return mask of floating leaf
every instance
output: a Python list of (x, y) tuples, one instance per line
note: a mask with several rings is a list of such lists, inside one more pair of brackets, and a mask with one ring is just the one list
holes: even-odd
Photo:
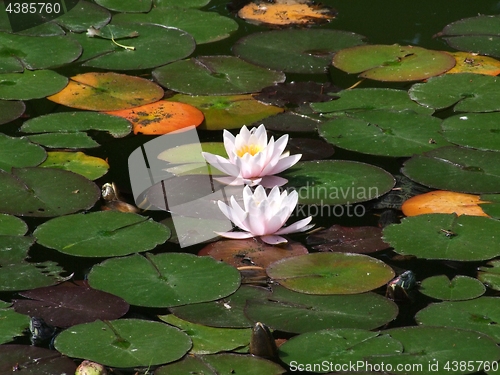
[(243, 19), (252, 23), (273, 25), (276, 26), (303, 25), (311, 25), (329, 22), (336, 16), (336, 11), (331, 8), (311, 3), (298, 3), (293, 1), (276, 3), (266, 3), (263, 6), (261, 2), (252, 2), (246, 5), (238, 11), (238, 16)]
[(193, 96), (180, 94), (176, 94), (168, 100), (183, 102), (191, 105), (197, 108), (203, 112), (205, 120), (199, 129), (215, 130), (240, 128), (244, 125), (248, 125), (255, 122), (261, 121), (269, 116), (274, 115), (283, 111), (283, 109), (274, 106), (266, 105), (254, 99), (253, 95), (249, 94), (245, 95), (237, 95), (225, 96), (221, 95), (213, 96)]
[(82, 54), (82, 47), (76, 42), (65, 36), (45, 36), (41, 37), (20, 35), (0, 32), (0, 44), (2, 47), (0, 50), (0, 73), (6, 73), (23, 72), (24, 69), (35, 70), (53, 68), (69, 63), (77, 59)]
[(96, 0), (97, 4), (115, 12), (146, 12), (150, 11), (152, 4), (152, 0), (144, 0), (140, 1), (130, 0)]
[(0, 155), (0, 169), (8, 172), (14, 167), (27, 167), (36, 166), (45, 160), (47, 154), (43, 148), (30, 142), (27, 138), (20, 138), (10, 137), (0, 133), (0, 148), (2, 152)]
[(106, 131), (114, 137), (119, 138), (123, 137), (129, 134), (131, 130), (131, 126), (129, 122), (123, 119), (112, 116), (107, 114), (91, 112), (63, 112), (61, 113), (54, 113), (36, 117), (25, 122), (20, 129), (22, 132), (29, 133), (54, 132), (73, 132), (91, 130), (95, 130)]
[(4, 266), (7, 265), (22, 263), (24, 259), (28, 257), (28, 251), (35, 241), (36, 240), (32, 237), (11, 234), (0, 235), (0, 265)]
[[(393, 369), (390, 371), (396, 374), (414, 375), (421, 374), (423, 370), (439, 375), (452, 374), (467, 374), (475, 371), (481, 366), (476, 361), (491, 363), (500, 357), (500, 349), (490, 337), (473, 331), (443, 327), (406, 327), (391, 329), (383, 332), (400, 341), (404, 349), (402, 353), (394, 355), (375, 355), (368, 358), (367, 362), (375, 368), (382, 366)], [(459, 363), (475, 363), (474, 369), (461, 368), (454, 366), (455, 361)], [(403, 364), (405, 369), (397, 371), (398, 366)], [(444, 365), (448, 363), (448, 368)]]
[(354, 328), (371, 330), (381, 326), (393, 320), (398, 312), (397, 304), (386, 298), (374, 293), (366, 293), (350, 295), (312, 295), (294, 292), (278, 286), (273, 288), (273, 294), (266, 300), (249, 300), (245, 308), (246, 315), (254, 321), (263, 323), (272, 328), (286, 332), (301, 333), (324, 329), (345, 328)]
[(13, 304), (15, 311), (30, 316), (41, 317), (45, 322), (58, 327), (67, 327), (83, 323), (92, 322), (98, 319), (105, 320), (117, 319), (124, 315), (128, 310), (129, 306), (124, 300), (114, 295), (83, 286), (68, 283), (60, 285), (42, 288), (21, 292), (20, 295), (29, 299), (22, 299), (14, 300)]
[(133, 126), (134, 134), (140, 133), (150, 135), (159, 135), (184, 130), (182, 129), (200, 125), (204, 119), (203, 113), (196, 108), (188, 104), (162, 100), (156, 102), (138, 107), (116, 111), (109, 111), (108, 114), (124, 118), (131, 122)]
[(250, 62), (273, 69), (293, 73), (318, 74), (324, 73), (330, 64), (333, 55), (342, 49), (363, 44), (364, 36), (350, 32), (336, 30), (314, 29), (290, 29), (288, 30), (277, 30), (265, 32), (254, 33), (240, 39), (233, 47), (233, 53), (243, 59)]
[(133, 24), (127, 26), (133, 29), (138, 36), (133, 38), (125, 38), (117, 40), (118, 37), (112, 39), (116, 41), (97, 38), (89, 38), (83, 35), (74, 37), (82, 44), (83, 48), (94, 49), (98, 49), (109, 53), (101, 53), (95, 56), (83, 55), (85, 61), (82, 66), (112, 70), (131, 70), (150, 69), (182, 59), (190, 55), (195, 50), (195, 43), (193, 37), (184, 31), (154, 24)]
[(286, 78), (283, 73), (263, 68), (246, 62), (234, 56), (201, 56), (197, 57), (175, 62), (153, 70), (153, 76), (158, 83), (172, 90), (187, 94), (196, 95), (220, 95), (243, 94), (259, 91), (264, 87), (279, 82), (283, 82)]
[(170, 234), (168, 228), (146, 217), (137, 214), (114, 211), (103, 211), (94, 213), (67, 215), (55, 218), (40, 225), (34, 232), (37, 242), (45, 246), (73, 256), (92, 257), (106, 257), (119, 256), (149, 250), (166, 241)]
[(458, 145), (486, 151), (500, 151), (500, 123), (499, 125), (500, 115), (499, 111), (490, 113), (470, 113), (459, 115), (451, 116), (447, 118), (441, 123), (442, 133), (447, 140)]
[(481, 296), (486, 290), (485, 286), (479, 280), (467, 276), (459, 275), (450, 280), (446, 275), (439, 275), (427, 278), (422, 281), (419, 290), (419, 292), (433, 298), (450, 301), (474, 299)]
[(201, 250), (197, 255), (209, 255), (215, 259), (223, 261), (236, 267), (254, 266), (266, 268), (273, 262), (285, 258), (303, 255), (308, 253), (307, 249), (299, 243), (293, 243), (289, 242), (283, 246), (280, 247), (268, 245), (253, 238), (250, 239), (217, 241), (208, 245)]
[(386, 249), (390, 246), (382, 240), (382, 233), (380, 228), (367, 226), (359, 227), (345, 227), (338, 225), (333, 225), (331, 227), (312, 234), (307, 237), (307, 244), (311, 246), (315, 250), (325, 252), (335, 252), (360, 253), (365, 254)]
[(81, 132), (74, 132), (70, 133), (52, 133), (32, 135), (27, 137), (30, 141), (37, 144), (42, 145), (47, 148), (79, 149), (84, 148), (90, 148), (99, 147), (99, 144), (90, 137), (85, 133)]
[(7, 373), (13, 372), (15, 368), (20, 368), (18, 364), (22, 364), (22, 371), (27, 375), (40, 375), (63, 374), (71, 374), (75, 373), (76, 365), (72, 359), (61, 355), (53, 350), (39, 347), (25, 345), (12, 344), (0, 346), (0, 371)]
[(454, 48), (459, 50), (500, 57), (500, 37), (498, 30), (500, 23), (500, 16), (496, 15), (478, 15), (480, 16), (462, 19), (447, 25), (438, 35), (444, 38), (447, 43)]
[(224, 375), (234, 373), (241, 373), (247, 375), (259, 375), (263, 374), (274, 375), (279, 375), (285, 373), (285, 370), (279, 365), (269, 360), (250, 355), (239, 355), (231, 353), (220, 353), (220, 354), (201, 356), (186, 356), (181, 361), (161, 367), (155, 370), (155, 375), (176, 375), (193, 374), (216, 375)]
[(479, 280), (489, 287), (495, 290), (500, 290), (500, 260), (494, 260), (489, 262), (484, 266), (479, 268), (478, 277)]
[(483, 151), (459, 147), (444, 147), (414, 156), (403, 164), (402, 172), (411, 179), (421, 184), (438, 189), (454, 191), (466, 193), (500, 193), (500, 152)]
[(39, 70), (35, 71), (26, 71), (22, 73), (8, 73), (0, 75), (0, 99), (9, 100), (26, 100), (43, 98), (56, 93), (64, 88), (68, 84), (68, 79), (51, 70)]
[[(0, 344), (12, 341), (14, 337), (23, 335), (23, 331), (28, 327), (29, 321), (29, 317), (25, 315), (20, 314), (11, 309), (0, 308)], [(0, 370), (1, 368), (1, 360), (0, 358)]]
[(328, 142), (342, 148), (368, 154), (386, 156), (399, 157), (410, 156), (434, 149), (438, 147), (449, 145), (440, 133), (440, 119), (429, 115), (423, 115), (408, 111), (400, 112), (393, 112), (385, 110), (376, 110), (372, 111), (364, 111), (343, 116), (319, 125), (319, 134)]
[(240, 278), (239, 273), (235, 268), (208, 257), (198, 257), (191, 254), (177, 253), (166, 253), (155, 255), (148, 254), (144, 257), (137, 254), (126, 257), (108, 260), (93, 267), (89, 275), (89, 282), (92, 287), (120, 296), (130, 303), (136, 305), (154, 307), (165, 307), (176, 306), (193, 303), (210, 301), (224, 297), (234, 292), (240, 286)]
[(229, 351), (249, 345), (251, 333), (251, 328), (243, 329), (217, 328), (187, 322), (171, 314), (158, 317), (167, 323), (177, 327), (188, 334), (193, 342), (193, 346), (189, 354), (212, 354), (224, 351)]
[(0, 268), (0, 291), (14, 291), (25, 290), (48, 286), (54, 285), (66, 280), (66, 278), (59, 275), (65, 271), (55, 263), (50, 261), (34, 263), (28, 263), (23, 261), (10, 264), (3, 264)]
[(488, 75), (495, 76), (500, 74), (500, 61), (486, 56), (481, 56), (474, 53), (462, 52), (455, 52), (450, 54), (456, 58), (456, 63), (455, 67), (450, 70), (446, 72), (446, 74), (463, 73), (471, 73)]
[(287, 150), (291, 154), (301, 154), (302, 156), (300, 160), (305, 161), (328, 159), (333, 155), (335, 151), (332, 145), (322, 140), (307, 138), (291, 138), (288, 143)]
[[(312, 371), (316, 373), (329, 373), (334, 369), (333, 365), (340, 364), (342, 365), (352, 363), (363, 363), (366, 358), (373, 355), (385, 355), (398, 354), (403, 352), (403, 347), (401, 343), (387, 334), (381, 334), (377, 332), (373, 332), (352, 328), (350, 329), (343, 329), (323, 330), (304, 333), (290, 339), (279, 348), (279, 355), (282, 360), (290, 366), (292, 371), (298, 370)], [(298, 369), (299, 363), (302, 368)]]
[(392, 269), (381, 261), (365, 255), (349, 253), (313, 253), (280, 260), (273, 263), (267, 268), (267, 274), (275, 281), (287, 288), (298, 292), (310, 294), (354, 294), (361, 293), (375, 289), (385, 284), (395, 276)]
[(384, 240), (392, 246), (395, 252), (404, 255), (414, 255), (420, 258), (431, 259), (442, 259), (462, 261), (476, 261), (490, 259), (500, 255), (500, 249), (498, 245), (498, 239), (495, 234), (500, 230), (500, 221), (484, 217), (463, 215), (459, 216), (452, 214), (424, 214), (403, 219), (401, 224), (387, 226), (384, 230)]
[(20, 117), (24, 112), (26, 107), (23, 101), (8, 101), (0, 100), (0, 124), (4, 124), (12, 121)]
[(371, 200), (386, 193), (394, 186), (395, 180), (389, 173), (380, 168), (371, 165), (350, 161), (335, 160), (319, 161), (300, 162), (282, 174), (289, 180), (288, 185), (298, 191), (300, 204), (320, 205), (315, 207), (330, 209), (325, 205), (351, 204)]
[(136, 319), (123, 319), (110, 321), (100, 321), (73, 326), (62, 332), (57, 336), (54, 343), (56, 350), (70, 357), (84, 358), (104, 365), (118, 367), (151, 366), (175, 361), (183, 356), (191, 347), (191, 341), (187, 335), (178, 329), (163, 323)]
[(410, 99), (406, 91), (384, 88), (363, 88), (365, 89), (347, 90), (341, 91), (335, 94), (338, 98), (337, 100), (320, 103), (311, 103), (311, 107), (314, 111), (323, 113), (330, 117), (344, 113), (354, 113), (369, 110), (380, 110), (399, 111), (410, 110), (422, 114), (433, 114), (433, 109), (419, 105)]
[(168, 308), (174, 315), (188, 321), (213, 327), (244, 328), (248, 328), (253, 326), (253, 322), (246, 317), (244, 313), (244, 309), (248, 300), (255, 300), (264, 301), (270, 296), (270, 291), (266, 288), (246, 285), (242, 285), (236, 292), (222, 299), (214, 301), (174, 307)]
[(159, 86), (148, 80), (142, 78), (114, 73), (85, 73), (72, 77), (67, 87), (63, 90), (56, 94), (48, 97), (49, 100), (74, 108), (99, 111), (107, 111), (125, 109), (154, 102), (162, 98), (164, 94), (163, 90)]
[(413, 46), (401, 46), (396, 44), (394, 45), (373, 45), (357, 46), (344, 49), (336, 53), (333, 58), (333, 66), (348, 73), (362, 73), (358, 76), (365, 78), (382, 81), (391, 81), (395, 82), (404, 81), (414, 81), (426, 79), (443, 73), (454, 67), (456, 61), (452, 56), (445, 52), (435, 51)]
[(81, 152), (52, 151), (47, 153), (47, 159), (39, 167), (56, 168), (77, 173), (91, 180), (96, 180), (106, 174), (109, 168), (109, 164), (103, 159), (87, 155)]
[(69, 214), (81, 210), (88, 209), (94, 205), (100, 195), (100, 190), (95, 184), (82, 176), (71, 172), (48, 168), (14, 168), (11, 175), (0, 170), (0, 194), (3, 198), (0, 202), (0, 212), (26, 216), (47, 217)]
[(79, 1), (76, 6), (72, 7), (70, 11), (60, 16), (52, 21), (70, 31), (78, 33), (87, 31), (87, 29), (91, 27), (100, 28), (109, 23), (111, 16), (110, 12), (104, 8), (87, 1)]
[(482, 204), (481, 203), (481, 207), (485, 213), (492, 217), (496, 219), (500, 219), (500, 194), (484, 194), (482, 195), (481, 196), (481, 200), (487, 202)]
[(26, 223), (21, 219), (14, 216), (4, 214), (0, 214), (0, 236), (22, 236), (26, 234), (28, 227)]
[(426, 325), (452, 327), (470, 330), (474, 332), (481, 332), (495, 339), (497, 343), (500, 342), (500, 327), (497, 325), (500, 320), (500, 314), (498, 308), (498, 298), (494, 297), (482, 297), (465, 301), (455, 301), (449, 302), (433, 303), (421, 310), (416, 314), (415, 319), (419, 324)]
[(168, 149), (162, 152), (158, 155), (158, 159), (174, 164), (196, 163), (200, 162), (201, 155), (197, 155), (200, 145), (202, 150), (203, 151), (222, 156), (226, 158), (228, 157), (223, 143), (221, 142), (202, 142), (198, 144), (193, 144), (195, 143), (181, 145), (173, 148)]
[(487, 202), (481, 200), (479, 196), (475, 195), (459, 193), (447, 191), (432, 191), (427, 193), (415, 196), (404, 202), (401, 208), (403, 212), (406, 216), (412, 216), (431, 213), (455, 213), (458, 215), (488, 216), (478, 204)]
[(195, 38), (196, 44), (201, 44), (213, 42), (229, 37), (229, 35), (238, 29), (238, 25), (233, 19), (219, 15), (215, 12), (207, 12), (188, 8), (180, 7), (177, 0), (173, 6), (154, 7), (148, 14), (127, 14), (123, 13), (113, 16), (113, 24), (133, 22), (140, 22), (157, 24), (180, 29), (186, 31)]
[(427, 82), (414, 84), (409, 91), (410, 98), (421, 105), (437, 109), (450, 107), (454, 105), (453, 110), (456, 112), (488, 112), (500, 110), (500, 78), (490, 76), (467, 73), (462, 73), (458, 74), (448, 74), (431, 78)]
[[(283, 113), (263, 119), (260, 123), (263, 123), (268, 130), (288, 133), (299, 132), (316, 132), (318, 126), (322, 121), (306, 116), (289, 111)], [(293, 137), (289, 140), (292, 141)]]

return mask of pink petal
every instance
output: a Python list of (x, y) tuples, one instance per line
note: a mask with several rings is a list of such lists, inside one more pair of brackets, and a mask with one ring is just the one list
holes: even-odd
[(218, 235), (226, 238), (235, 239), (245, 239), (254, 237), (251, 233), (247, 232), (214, 232)]
[(274, 235), (268, 235), (264, 236), (261, 236), (260, 239), (264, 242), (271, 245), (276, 245), (289, 242), (286, 239), (280, 236)]
[(297, 163), (300, 159), (302, 155), (300, 154), (294, 154), (296, 155), (289, 156), (281, 159), (275, 164), (273, 168), (265, 169), (266, 174), (276, 174), (281, 172), (289, 168)]
[(315, 225), (306, 225), (312, 220), (311, 216), (304, 219), (298, 221), (286, 227), (284, 227), (274, 233), (277, 234), (287, 234), (297, 232), (302, 232), (307, 230), (313, 227)]
[(237, 177), (218, 177), (213, 179), (221, 183), (232, 186), (238, 186), (246, 184), (245, 180), (241, 178)]
[(287, 179), (277, 176), (264, 176), (261, 181), (260, 183), (263, 187), (267, 188), (271, 188), (277, 186), (281, 186), (285, 185), (288, 181)]
[(239, 175), (239, 169), (233, 164), (228, 160), (220, 156), (205, 152), (202, 152), (202, 155), (207, 162), (212, 165), (216, 168), (230, 175), (235, 177)]

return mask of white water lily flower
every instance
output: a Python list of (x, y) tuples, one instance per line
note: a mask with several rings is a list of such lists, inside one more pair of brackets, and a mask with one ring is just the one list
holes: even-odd
[(264, 124), (250, 130), (244, 125), (239, 134), (235, 137), (229, 131), (225, 130), (223, 136), (225, 149), (230, 159), (228, 159), (206, 152), (201, 152), (207, 162), (216, 168), (233, 177), (227, 177), (217, 178), (217, 180), (230, 185), (247, 185), (254, 186), (259, 184), (265, 187), (282, 186), (288, 181), (283, 178), (274, 175), (287, 169), (298, 162), (301, 157), (300, 154), (289, 156), (289, 152), (283, 152), (288, 142), (288, 135), (284, 135), (275, 142), (272, 136), (268, 142), (267, 137), (267, 133)]
[(311, 216), (284, 227), (283, 226), (291, 215), (297, 204), (298, 200), (298, 195), (295, 190), (289, 194), (285, 191), (280, 194), (279, 187), (275, 186), (267, 196), (264, 188), (258, 185), (254, 193), (248, 185), (243, 190), (243, 208), (238, 204), (234, 196), (231, 196), (230, 206), (219, 200), (218, 205), (223, 214), (237, 226), (245, 231), (243, 232), (226, 232), (217, 234), (227, 238), (236, 239), (244, 239), (254, 237), (259, 237), (266, 243), (274, 245), (287, 242), (287, 240), (279, 235), (306, 231), (315, 225), (308, 225), (312, 218)]

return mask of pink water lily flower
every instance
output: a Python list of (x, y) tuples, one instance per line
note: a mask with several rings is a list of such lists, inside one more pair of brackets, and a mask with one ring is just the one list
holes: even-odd
[(287, 191), (283, 191), (280, 195), (279, 187), (275, 186), (267, 196), (265, 190), (260, 184), (254, 191), (247, 185), (243, 190), (243, 208), (238, 204), (234, 196), (231, 196), (230, 206), (219, 200), (218, 205), (223, 214), (245, 232), (232, 232), (216, 233), (224, 237), (234, 239), (244, 239), (254, 237), (259, 237), (266, 243), (273, 245), (287, 242), (288, 241), (279, 235), (306, 231), (315, 225), (308, 225), (312, 218), (311, 216), (284, 227), (283, 226), (291, 215), (297, 204), (298, 200), (298, 195), (296, 191), (293, 191), (288, 195)]
[(266, 129), (263, 124), (258, 127), (250, 130), (244, 125), (239, 134), (235, 137), (229, 131), (225, 130), (223, 136), (225, 148), (229, 159), (224, 158), (220, 156), (205, 152), (201, 153), (207, 162), (219, 170), (227, 174), (232, 177), (227, 177), (217, 178), (217, 180), (230, 185), (248, 185), (253, 186), (261, 184), (265, 187), (282, 186), (288, 181), (283, 178), (274, 175), (283, 171), (297, 163), (301, 157), (300, 154), (289, 156), (289, 152), (283, 152), (288, 142), (288, 135), (284, 135), (275, 142), (272, 136), (268, 142)]

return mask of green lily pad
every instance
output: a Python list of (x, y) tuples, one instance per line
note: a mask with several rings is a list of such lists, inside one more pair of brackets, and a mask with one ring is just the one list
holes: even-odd
[(132, 24), (127, 26), (135, 31), (139, 36), (132, 38), (115, 38), (115, 42), (128, 47), (133, 47), (134, 49), (119, 47), (110, 40), (96, 37), (92, 38), (80, 36), (75, 38), (82, 44), (84, 50), (87, 46), (91, 50), (96, 48), (101, 49), (110, 48), (109, 53), (105, 53), (95, 57), (88, 59), (89, 56), (84, 56), (85, 61), (83, 66), (112, 70), (131, 70), (148, 69), (167, 64), (184, 58), (190, 55), (195, 49), (195, 42), (191, 35), (181, 30), (165, 27), (160, 25), (146, 24)]
[(132, 0), (96, 0), (95, 2), (99, 5), (113, 11), (118, 12), (147, 12), (151, 9), (152, 5), (152, 0), (144, 0), (140, 1)]
[(409, 91), (410, 98), (421, 105), (437, 109), (445, 108), (453, 106), (454, 112), (488, 112), (500, 110), (500, 78), (492, 76), (469, 73), (461, 73), (457, 74), (447, 74), (429, 79), (426, 83), (418, 83), (413, 85)]
[(68, 84), (68, 79), (51, 70), (39, 70), (35, 71), (25, 71), (22, 73), (8, 73), (0, 75), (0, 99), (11, 100), (26, 100), (42, 98), (56, 93), (64, 88)]
[(20, 117), (24, 112), (26, 107), (23, 101), (8, 101), (0, 100), (0, 124), (4, 124), (12, 121)]
[(320, 135), (328, 142), (342, 148), (367, 154), (396, 157), (411, 156), (440, 147), (450, 145), (440, 133), (440, 126), (441, 120), (433, 116), (418, 114), (410, 111), (398, 112), (383, 110), (375, 110), (352, 113), (321, 124), (318, 128)]
[(500, 16), (496, 15), (480, 15), (476, 17), (466, 18), (447, 25), (439, 35), (453, 48), (458, 50), (493, 56), (500, 57), (500, 33), (498, 32), (500, 25)]
[(165, 253), (156, 255), (147, 254), (146, 257), (136, 254), (126, 257), (107, 260), (93, 267), (89, 275), (89, 282), (92, 287), (120, 296), (131, 304), (142, 306), (157, 307), (167, 307), (216, 300), (227, 296), (234, 292), (240, 285), (240, 275), (236, 269), (226, 264), (219, 262), (209, 257), (198, 257), (191, 254), (177, 253)]
[[(465, 374), (474, 373), (478, 370), (480, 365), (479, 361), (486, 361), (490, 363), (500, 358), (500, 349), (490, 337), (474, 331), (442, 327), (406, 327), (391, 329), (383, 332), (402, 343), (404, 349), (403, 353), (392, 355), (377, 355), (367, 358), (367, 363), (378, 367), (383, 365), (385, 369), (391, 368), (391, 373), (409, 375), (415, 375), (424, 373), (441, 375), (450, 374)], [(463, 366), (459, 364), (471, 364), (472, 367)]]
[(0, 214), (0, 236), (22, 236), (26, 234), (28, 227), (26, 223), (21, 219), (11, 215)]
[(28, 36), (0, 32), (0, 69), (0, 73), (7, 73), (22, 72), (26, 69), (33, 70), (53, 68), (58, 67), (76, 60), (82, 54), (82, 47), (72, 39), (65, 36), (46, 36), (42, 37)]
[(496, 219), (500, 219), (500, 194), (484, 194), (480, 196), (481, 201), (485, 201), (489, 203), (480, 204), (480, 206), (484, 212), (490, 216), (491, 217)]
[(52, 151), (54, 152), (48, 152), (47, 158), (39, 167), (56, 168), (77, 173), (91, 180), (95, 180), (106, 174), (109, 168), (109, 164), (103, 159), (87, 155), (81, 152)]
[(178, 0), (153, 0), (153, 3), (155, 7), (160, 8), (175, 6), (189, 8), (201, 8), (210, 3), (210, 0), (183, 0), (182, 3), (179, 3)]
[(196, 44), (201, 44), (213, 42), (227, 38), (238, 29), (238, 25), (233, 19), (220, 15), (215, 12), (207, 12), (196, 9), (186, 8), (178, 6), (176, 1), (175, 6), (165, 7), (154, 7), (148, 14), (129, 14), (123, 13), (113, 16), (112, 24), (117, 24), (134, 22), (158, 24), (168, 27), (177, 28), (185, 31), (194, 37)]
[(478, 279), (490, 288), (496, 290), (500, 291), (500, 260), (495, 260), (488, 262), (485, 266), (478, 268)]
[(203, 112), (205, 120), (198, 129), (216, 130), (241, 128), (244, 125), (248, 125), (262, 120), (270, 116), (283, 112), (283, 109), (275, 106), (264, 104), (254, 99), (251, 94), (226, 96), (221, 95), (213, 96), (193, 96), (180, 94), (176, 94), (168, 100), (186, 103), (194, 106)]
[(123, 118), (102, 113), (92, 112), (64, 112), (60, 113), (55, 113), (36, 117), (25, 122), (19, 130), (25, 133), (60, 132), (71, 132), (93, 130), (106, 131), (114, 137), (119, 138), (126, 136), (131, 132), (131, 124)]
[(354, 294), (366, 292), (377, 288), (385, 284), (395, 276), (394, 272), (391, 267), (379, 260), (366, 255), (350, 253), (313, 253), (294, 257), (282, 259), (271, 264), (266, 270), (269, 277), (285, 287), (298, 292), (310, 294)]
[(21, 263), (28, 257), (28, 251), (35, 241), (36, 240), (32, 237), (17, 235), (0, 235), (0, 265), (7, 265)]
[(20, 314), (16, 312), (12, 309), (0, 308), (0, 344), (6, 343), (12, 341), (14, 337), (23, 335), (23, 331), (28, 327), (30, 318), (28, 316)]
[(229, 375), (233, 374), (258, 375), (264, 374), (271, 375), (278, 375), (286, 372), (281, 366), (269, 360), (249, 355), (240, 355), (229, 353), (220, 353), (220, 354), (201, 356), (187, 356), (178, 362), (161, 367), (155, 370), (155, 375), (179, 375), (192, 374), (215, 375)]
[(61, 355), (53, 350), (39, 347), (15, 344), (6, 345), (0, 346), (0, 370), (6, 373), (13, 372), (13, 369), (22, 364), (22, 371), (27, 375), (40, 375), (63, 374), (71, 374), (75, 373), (76, 365), (72, 359)]
[(190, 348), (192, 344), (188, 335), (178, 329), (163, 323), (136, 319), (123, 319), (108, 321), (98, 321), (72, 326), (58, 335), (54, 343), (55, 348), (60, 352), (71, 357), (84, 358), (104, 365), (118, 367), (150, 366), (172, 362), (181, 358)]
[(47, 154), (43, 148), (30, 142), (27, 138), (22, 138), (10, 137), (0, 133), (0, 148), (2, 152), (0, 155), (0, 170), (9, 171), (14, 167), (26, 167), (37, 166), (46, 159)]
[(286, 78), (283, 73), (259, 67), (232, 56), (198, 56), (200, 57), (175, 62), (162, 67), (158, 68), (153, 71), (153, 76), (159, 84), (172, 90), (187, 94), (196, 95), (220, 95), (243, 94), (256, 92), (265, 87), (278, 82), (283, 82)]
[(484, 151), (452, 146), (437, 149), (413, 157), (405, 162), (402, 171), (409, 178), (421, 184), (438, 189), (467, 193), (500, 193), (500, 152)]
[(319, 74), (325, 73), (331, 62), (332, 56), (337, 52), (345, 48), (364, 44), (365, 37), (355, 33), (337, 30), (305, 29), (288, 29), (254, 33), (239, 40), (233, 48), (233, 53), (246, 61), (273, 69), (293, 73)]
[(188, 322), (171, 314), (158, 317), (167, 323), (175, 326), (188, 334), (194, 344), (189, 354), (212, 354), (224, 351), (230, 351), (235, 349), (244, 347), (249, 345), (252, 330), (250, 328), (244, 329), (216, 328)]
[(335, 93), (338, 99), (326, 102), (311, 103), (311, 107), (315, 112), (319, 112), (329, 117), (345, 113), (349, 113), (370, 110), (381, 110), (400, 111), (409, 110), (421, 114), (431, 114), (435, 111), (431, 108), (419, 105), (410, 99), (406, 91), (384, 88), (362, 88), (364, 89), (345, 90)]
[(265, 118), (260, 122), (265, 125), (266, 129), (273, 131), (284, 132), (288, 133), (301, 132), (316, 132), (317, 127), (322, 122), (314, 118), (290, 111), (288, 111), (272, 116)]
[(248, 328), (253, 326), (253, 322), (244, 315), (244, 308), (248, 300), (258, 300), (263, 301), (269, 297), (270, 293), (268, 289), (246, 285), (242, 285), (236, 292), (224, 298), (215, 301), (172, 307), (169, 309), (174, 315), (191, 322), (213, 327), (242, 328)]
[(101, 146), (96, 142), (84, 132), (72, 132), (70, 133), (52, 133), (32, 135), (27, 137), (30, 141), (37, 144), (42, 145), (47, 148), (79, 149), (84, 148), (93, 148)]
[(403, 346), (399, 341), (386, 334), (350, 328), (352, 329), (334, 329), (303, 333), (290, 339), (279, 348), (279, 358), (290, 366), (291, 371), (311, 371), (317, 373), (329, 373), (335, 370), (340, 370), (343, 364), (345, 369), (349, 369), (349, 363), (363, 363), (365, 358), (372, 355), (391, 355), (403, 353)]
[(419, 291), (420, 292), (432, 298), (450, 301), (465, 300), (476, 298), (485, 293), (486, 289), (482, 283), (476, 279), (467, 276), (459, 275), (455, 276), (451, 281), (446, 275), (439, 275), (427, 278), (422, 281)]
[(61, 16), (58, 17), (51, 21), (61, 26), (70, 31), (78, 33), (82, 32), (86, 32), (88, 28), (92, 27), (96, 28), (100, 28), (109, 23), (111, 16), (110, 12), (106, 9), (91, 2), (87, 1), (79, 1), (77, 5), (73, 7), (70, 11)]
[(498, 344), (500, 341), (500, 328), (498, 324), (500, 321), (500, 314), (498, 308), (498, 297), (481, 297), (476, 299), (465, 301), (455, 301), (449, 302), (433, 303), (421, 310), (416, 314), (415, 319), (418, 323), (423, 325), (442, 326), (466, 329), (486, 334), (495, 339)]
[(294, 292), (282, 287), (273, 287), (273, 294), (266, 300), (249, 300), (245, 308), (246, 315), (253, 321), (263, 323), (271, 328), (287, 332), (301, 333), (324, 329), (345, 328), (354, 328), (371, 330), (381, 326), (393, 320), (398, 314), (398, 307), (393, 301), (374, 293), (366, 293), (350, 295), (313, 295)]
[(396, 44), (394, 45), (368, 45), (346, 48), (336, 53), (333, 58), (333, 66), (348, 73), (362, 73), (358, 76), (365, 78), (382, 81), (391, 81), (395, 82), (406, 81), (414, 81), (426, 79), (443, 73), (449, 70), (455, 66), (455, 61), (454, 57), (447, 53), (439, 51), (435, 51), (413, 46), (401, 46)]
[(482, 150), (500, 151), (500, 112), (493, 112), (491, 113), (471, 113), (452, 116), (445, 119), (441, 125), (444, 137), (451, 142), (466, 147)]
[(164, 243), (171, 234), (168, 228), (146, 217), (137, 214), (114, 211), (102, 211), (85, 214), (77, 214), (57, 217), (39, 226), (34, 232), (37, 242), (45, 246), (73, 256), (94, 257), (103, 257), (120, 256), (152, 249), (158, 245)]
[(162, 152), (158, 155), (158, 159), (166, 161), (173, 164), (195, 163), (200, 162), (202, 155), (197, 155), (200, 145), (203, 152), (207, 152), (228, 158), (223, 142), (204, 142), (196, 144), (186, 144), (175, 147)]
[(315, 161), (299, 162), (281, 175), (288, 179), (288, 186), (292, 187), (298, 192), (300, 204), (329, 205), (351, 204), (370, 200), (378, 197), (389, 191), (394, 186), (395, 181), (391, 174), (378, 167), (358, 162), (338, 160), (330, 160), (326, 161)]
[(65, 272), (63, 268), (59, 266), (55, 263), (50, 261), (34, 263), (29, 263), (24, 261), (22, 262), (7, 264), (3, 264), (0, 268), (0, 291), (11, 291), (27, 290), (41, 287), (52, 286), (68, 279), (60, 275)]
[(497, 234), (500, 230), (500, 221), (485, 217), (449, 214), (425, 214), (402, 219), (401, 224), (390, 225), (384, 229), (384, 240), (394, 247), (394, 251), (403, 255), (414, 255), (420, 258), (431, 259), (441, 259), (463, 261), (476, 261), (490, 259), (500, 255), (500, 251)]
[(80, 175), (71, 172), (48, 168), (13, 168), (12, 175), (0, 170), (0, 194), (3, 198), (0, 202), (0, 212), (18, 215), (45, 217), (63, 215), (90, 208), (100, 198), (100, 190), (93, 182)]

